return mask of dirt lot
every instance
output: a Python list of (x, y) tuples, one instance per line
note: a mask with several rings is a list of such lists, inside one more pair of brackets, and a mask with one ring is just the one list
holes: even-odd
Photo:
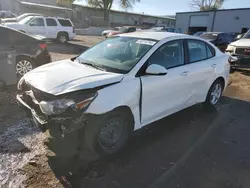
[[(223, 98), (217, 108), (212, 110), (206, 110), (200, 105), (195, 106), (163, 119), (144, 128), (133, 135), (128, 144), (123, 150), (116, 154), (88, 165), (84, 165), (73, 161), (64, 166), (58, 166), (54, 160), (47, 161), (47, 149), (43, 142), (45, 137), (37, 128), (33, 126), (22, 111), (17, 106), (15, 102), (15, 92), (13, 88), (8, 91), (0, 93), (0, 162), (0, 187), (42, 187), (77, 187), (87, 188), (92, 187), (99, 188), (126, 188), (130, 187), (141, 188), (148, 187), (153, 184), (156, 180), (174, 166), (207, 130), (217, 118), (224, 114), (221, 125), (227, 124), (229, 120), (244, 125), (246, 121), (241, 121), (244, 117), (248, 117), (248, 111), (242, 110), (250, 108), (248, 101), (250, 101), (250, 82), (249, 71), (234, 72), (231, 76), (232, 82), (225, 93)], [(72, 57), (79, 54), (79, 50), (70, 45), (59, 46), (60, 48), (55, 44), (49, 44), (49, 50), (51, 51), (53, 60), (59, 60)], [(186, 185), (179, 183), (186, 176), (177, 171), (180, 178), (173, 178), (173, 182), (169, 182), (170, 187), (179, 187), (176, 185)], [(93, 43), (101, 40), (101, 38), (90, 38), (86, 36), (77, 41), (80, 43), (83, 39), (86, 43), (86, 47), (92, 45)], [(194, 159), (187, 164), (190, 169), (193, 163), (200, 159)], [(242, 109), (239, 113), (232, 117), (232, 114), (238, 109)], [(250, 159), (242, 158), (243, 165), (247, 163)], [(217, 134), (214, 138), (214, 141), (221, 135)], [(204, 187), (194, 185), (190, 187)], [(186, 175), (190, 172), (186, 170)], [(209, 147), (208, 144), (203, 147)]]

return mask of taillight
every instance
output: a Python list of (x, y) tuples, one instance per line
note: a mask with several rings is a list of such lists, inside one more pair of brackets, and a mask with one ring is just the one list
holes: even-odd
[(75, 27), (73, 27), (73, 33), (75, 33)]
[(47, 44), (39, 44), (39, 47), (44, 50), (47, 48)]

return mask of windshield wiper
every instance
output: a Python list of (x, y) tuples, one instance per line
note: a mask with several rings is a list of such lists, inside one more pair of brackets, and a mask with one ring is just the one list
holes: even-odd
[(97, 69), (107, 72), (105, 71), (107, 70), (102, 67), (96, 64), (88, 62), (86, 62), (82, 63), (82, 64), (90, 66), (96, 69)]

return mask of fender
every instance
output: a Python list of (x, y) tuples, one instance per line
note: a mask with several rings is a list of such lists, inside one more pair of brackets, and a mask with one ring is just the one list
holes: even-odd
[(140, 79), (135, 77), (133, 78), (125, 79), (121, 82), (117, 84), (98, 90), (98, 95), (88, 108), (85, 113), (95, 114), (100, 115), (100, 114), (104, 114), (111, 111), (116, 108), (121, 106), (125, 106), (129, 107), (134, 117), (135, 125), (135, 130), (140, 128), (141, 127), (140, 118), (140, 104), (141, 90)]

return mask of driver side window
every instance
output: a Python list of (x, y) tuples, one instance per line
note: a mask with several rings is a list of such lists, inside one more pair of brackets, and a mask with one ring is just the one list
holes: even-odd
[(166, 68), (167, 69), (176, 67), (184, 64), (184, 52), (183, 41), (172, 41), (174, 42), (169, 42), (165, 44), (155, 51), (153, 55), (149, 58), (148, 63), (149, 61), (149, 65), (152, 64), (157, 64), (162, 66)]
[(44, 20), (41, 18), (36, 18), (32, 20), (29, 25), (32, 26), (45, 26)]

